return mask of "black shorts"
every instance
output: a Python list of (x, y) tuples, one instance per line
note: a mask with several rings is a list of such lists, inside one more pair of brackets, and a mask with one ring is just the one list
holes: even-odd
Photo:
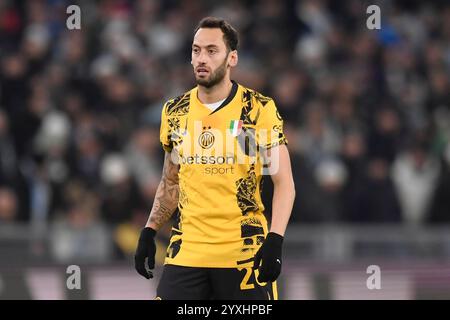
[(273, 300), (277, 300), (278, 296), (276, 282), (259, 283), (256, 279), (254, 274), (259, 272), (250, 268), (211, 268), (189, 267), (170, 265), (165, 265), (157, 290), (157, 295), (156, 299), (169, 300)]

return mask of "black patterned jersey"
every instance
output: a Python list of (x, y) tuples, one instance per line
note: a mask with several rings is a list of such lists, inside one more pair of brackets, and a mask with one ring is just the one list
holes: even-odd
[[(179, 221), (172, 229), (172, 235), (167, 251), (165, 263), (184, 266), (199, 267), (247, 267), (251, 265), (254, 255), (264, 239), (268, 228), (261, 196), (262, 177), (266, 174), (267, 164), (275, 162), (275, 151), (272, 147), (287, 143), (283, 130), (283, 121), (273, 100), (234, 82), (230, 95), (216, 110), (212, 111), (199, 101), (196, 87), (180, 96), (165, 103), (162, 111), (160, 140), (164, 150), (171, 153), (172, 161), (180, 165), (179, 176)], [(261, 155), (270, 153), (269, 148), (273, 151), (271, 157)]]

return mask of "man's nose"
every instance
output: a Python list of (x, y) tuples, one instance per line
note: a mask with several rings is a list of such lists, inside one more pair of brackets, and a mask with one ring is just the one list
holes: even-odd
[(199, 53), (198, 58), (198, 63), (202, 65), (206, 64), (207, 60), (207, 54), (203, 50)]

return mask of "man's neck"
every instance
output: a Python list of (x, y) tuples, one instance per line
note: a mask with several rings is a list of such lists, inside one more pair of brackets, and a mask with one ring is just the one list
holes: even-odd
[(198, 84), (198, 99), (203, 103), (207, 104), (214, 103), (218, 101), (226, 99), (229, 95), (231, 91), (233, 83), (229, 80), (225, 80), (210, 88), (207, 88)]

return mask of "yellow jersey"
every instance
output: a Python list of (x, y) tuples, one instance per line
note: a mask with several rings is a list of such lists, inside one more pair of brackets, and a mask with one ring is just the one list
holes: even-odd
[(268, 232), (268, 228), (261, 196), (262, 179), (266, 169), (268, 160), (262, 156), (263, 152), (275, 146), (287, 143), (283, 130), (283, 121), (273, 100), (241, 85), (233, 82), (231, 93), (219, 107), (213, 111), (199, 101), (197, 87), (165, 103), (162, 111), (160, 135), (160, 140), (164, 150), (171, 153), (172, 161), (180, 165), (179, 176), (179, 219), (172, 229), (172, 233), (166, 256), (165, 263), (169, 264), (192, 267), (243, 268), (252, 265), (253, 258)]

